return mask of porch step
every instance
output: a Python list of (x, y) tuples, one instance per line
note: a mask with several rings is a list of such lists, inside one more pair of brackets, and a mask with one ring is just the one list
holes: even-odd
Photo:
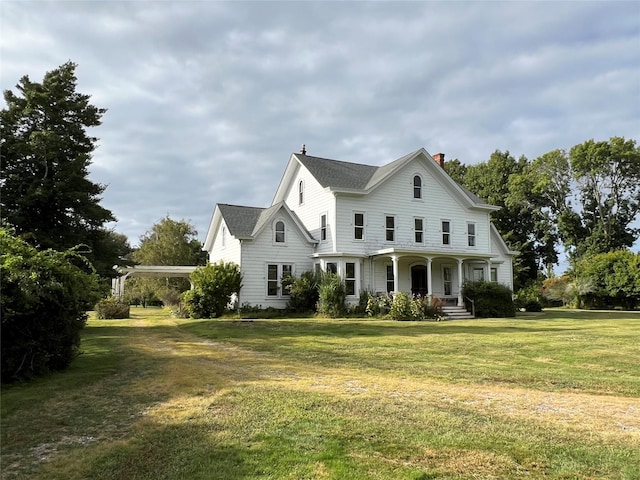
[(442, 311), (445, 316), (450, 319), (471, 319), (476, 318), (463, 307), (446, 305), (442, 307)]

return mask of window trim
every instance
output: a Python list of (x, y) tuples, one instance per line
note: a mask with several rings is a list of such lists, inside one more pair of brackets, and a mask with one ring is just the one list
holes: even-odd
[[(353, 240), (359, 242), (364, 242), (366, 238), (366, 212), (360, 211), (353, 211), (352, 219), (353, 223)], [(358, 225), (356, 222), (356, 216), (361, 214), (362, 218), (362, 225)], [(361, 228), (361, 238), (357, 238), (356, 231)]]
[[(445, 219), (441, 219), (441, 239), (442, 245), (447, 246), (451, 246), (452, 244), (451, 240), (452, 230), (452, 224), (451, 220)], [(445, 223), (446, 223), (448, 227), (448, 231), (445, 231), (444, 226), (445, 228)], [(445, 235), (447, 236), (445, 242)]]
[[(419, 244), (424, 244), (425, 242), (425, 218), (423, 217), (414, 217), (414, 243)], [(421, 230), (419, 230), (415, 227), (417, 227), (416, 222), (418, 221), (422, 222), (421, 223)], [(420, 234), (422, 240), (418, 241), (418, 234)]]
[[(397, 230), (397, 226), (396, 215), (385, 214), (385, 220), (384, 224), (385, 234), (385, 242), (392, 243), (396, 243), (397, 234), (396, 236)], [(393, 219), (393, 228), (388, 228), (388, 219)], [(393, 239), (389, 240), (389, 232), (392, 232)]]
[(327, 240), (327, 231), (328, 225), (327, 214), (326, 212), (320, 214), (320, 241), (322, 242), (326, 242)]
[[(277, 218), (273, 223), (273, 245), (287, 245), (287, 229), (286, 222), (281, 218)], [(282, 222), (282, 231), (280, 232), (278, 229), (278, 224)], [(282, 241), (278, 241), (278, 233), (282, 233)]]
[[(345, 280), (345, 292), (347, 296), (356, 296), (357, 293), (356, 288), (357, 287), (356, 280), (357, 276), (356, 271), (356, 262), (345, 262), (345, 272), (344, 276)], [(349, 265), (353, 265), (353, 276), (349, 277)], [(353, 287), (353, 293), (349, 293), (350, 285)]]
[[(276, 299), (289, 298), (290, 294), (285, 294), (282, 284), (282, 279), (283, 281), (285, 267), (289, 267), (290, 274), (295, 275), (295, 263), (286, 262), (278, 263), (273, 263), (265, 262), (266, 267), (265, 286), (266, 288), (265, 295), (267, 299)], [(269, 267), (276, 266), (276, 277), (275, 279), (268, 277), (271, 271)], [(276, 294), (270, 294), (270, 284), (272, 284), (275, 283), (276, 289)]]
[[(469, 247), (476, 247), (477, 245), (477, 234), (476, 223), (474, 222), (467, 222), (467, 242)], [(470, 232), (470, 227), (473, 227), (473, 233)]]
[(298, 183), (298, 204), (300, 205), (304, 205), (304, 185), (304, 180), (300, 179)]
[[(412, 177), (412, 199), (415, 200), (422, 200), (423, 198), (423, 190), (424, 184), (423, 179), (421, 175), (417, 173), (415, 173)], [(418, 179), (420, 185), (416, 186), (416, 179)], [(418, 196), (416, 196), (416, 195), (416, 190), (418, 194)]]

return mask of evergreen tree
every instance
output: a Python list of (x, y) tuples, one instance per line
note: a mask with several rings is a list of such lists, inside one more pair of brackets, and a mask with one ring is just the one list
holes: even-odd
[[(89, 104), (90, 96), (76, 92), (76, 64), (68, 62), (44, 76), (42, 83), (32, 82), (26, 75), (16, 84), (17, 94), (10, 90), (4, 92), (6, 107), (0, 113), (0, 147), (2, 154), (2, 163), (0, 171), (0, 184), (2, 191), (0, 202), (2, 222), (12, 226), (17, 234), (40, 250), (51, 248), (60, 251), (85, 243), (95, 259), (101, 256), (97, 243), (104, 242), (109, 233), (104, 227), (105, 223), (115, 220), (113, 213), (99, 205), (105, 187), (88, 180), (88, 170), (97, 139), (87, 134), (87, 129), (101, 124), (101, 117), (107, 111)], [(110, 257), (101, 259), (103, 264), (113, 265), (122, 252), (106, 249)]]

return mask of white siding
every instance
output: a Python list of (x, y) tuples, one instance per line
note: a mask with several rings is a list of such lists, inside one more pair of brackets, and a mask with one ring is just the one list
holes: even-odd
[[(215, 263), (221, 260), (228, 262), (233, 262), (241, 266), (241, 242), (230, 234), (228, 229), (223, 221), (221, 221), (212, 247), (209, 253), (209, 260), (211, 263)], [(226, 229), (225, 239), (223, 244), (223, 229)]]
[[(344, 252), (365, 253), (393, 246), (397, 248), (422, 248), (434, 252), (460, 252), (489, 253), (489, 226), (488, 213), (474, 211), (461, 204), (449, 190), (432, 177), (423, 163), (417, 160), (407, 165), (370, 194), (361, 196), (350, 196), (342, 195), (337, 198), (338, 234), (337, 251)], [(355, 211), (366, 212), (365, 242), (354, 240), (353, 225), (353, 215)], [(388, 214), (396, 217), (396, 242), (387, 242), (385, 236), (385, 218)], [(414, 217), (424, 218), (424, 244), (416, 244), (414, 235)], [(449, 220), (451, 224), (451, 244), (447, 246), (442, 244), (441, 220)], [(422, 199), (413, 199), (413, 178), (416, 173), (423, 178)], [(476, 247), (468, 247), (467, 222), (474, 222), (476, 226)]]
[(243, 286), (240, 293), (240, 305), (248, 303), (252, 306), (260, 305), (264, 308), (268, 307), (285, 308), (288, 297), (271, 297), (267, 295), (267, 264), (294, 264), (293, 274), (298, 275), (305, 271), (312, 269), (312, 262), (311, 258), (312, 248), (305, 238), (298, 233), (289, 215), (280, 217), (286, 224), (286, 245), (274, 245), (272, 225), (267, 225), (253, 241), (242, 241), (242, 258), (241, 262), (243, 277)]
[[(327, 213), (327, 240), (323, 242), (319, 242), (315, 252), (322, 253), (334, 252), (333, 242), (335, 237), (335, 200), (334, 196), (323, 188), (304, 166), (299, 166), (293, 181), (285, 193), (285, 202), (290, 209), (296, 213), (309, 232), (316, 240), (320, 241), (321, 237), (320, 232), (320, 217), (322, 213)], [(298, 198), (298, 186), (301, 179), (304, 183), (304, 203), (300, 206)]]

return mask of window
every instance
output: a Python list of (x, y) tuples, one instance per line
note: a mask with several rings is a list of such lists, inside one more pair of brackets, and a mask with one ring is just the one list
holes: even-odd
[(290, 295), (289, 291), (285, 288), (286, 284), (286, 280), (283, 285), (283, 281), (293, 274), (293, 264), (267, 264), (267, 295), (275, 297)]
[(278, 296), (278, 264), (268, 264), (267, 287), (267, 296)]
[(422, 180), (420, 176), (416, 174), (413, 178), (413, 198), (416, 199), (421, 199), (422, 197)]
[(395, 241), (395, 217), (393, 216), (386, 216), (385, 226), (386, 232), (386, 241), (393, 242)]
[(337, 274), (337, 263), (333, 262), (327, 262), (326, 265), (326, 271), (330, 273)]
[(298, 186), (299, 203), (301, 206), (304, 202), (304, 184), (303, 180), (300, 180)]
[(227, 231), (226, 226), (222, 226), (222, 238), (221, 240), (222, 248), (225, 248), (226, 246), (226, 241)]
[(322, 214), (320, 220), (320, 233), (321, 241), (326, 241), (327, 237), (327, 216), (326, 214)]
[(387, 292), (393, 292), (394, 290), (394, 282), (393, 265), (387, 265), (386, 268), (386, 284)]
[(469, 223), (467, 224), (468, 230), (468, 246), (475, 246), (476, 244), (476, 235), (475, 231), (476, 231), (475, 227), (475, 223)]
[(364, 240), (364, 213), (354, 212), (354, 240)]
[(473, 281), (477, 281), (476, 282), (480, 281), (484, 281), (484, 269), (482, 268), (474, 268), (473, 271)]
[(415, 243), (423, 243), (424, 241), (424, 223), (422, 218), (414, 218), (414, 237)]
[(280, 220), (276, 222), (275, 227), (275, 242), (278, 243), (285, 243), (285, 225), (283, 221)]
[(355, 282), (356, 284), (355, 276), (356, 278), (355, 271), (355, 263), (347, 262), (346, 265), (345, 275), (345, 279), (346, 295), (356, 295)]
[(442, 222), (442, 244), (445, 245), (450, 245), (450, 238), (451, 228), (450, 221), (444, 220)]
[(321, 267), (320, 263), (316, 263), (314, 266), (315, 273), (318, 275), (322, 274), (321, 273)]
[(491, 282), (498, 282), (497, 268), (491, 268), (490, 270)]
[(282, 264), (281, 285), (281, 295), (286, 296), (290, 296), (290, 292), (288, 286), (290, 286), (290, 278), (292, 274), (292, 265), (288, 264)]

